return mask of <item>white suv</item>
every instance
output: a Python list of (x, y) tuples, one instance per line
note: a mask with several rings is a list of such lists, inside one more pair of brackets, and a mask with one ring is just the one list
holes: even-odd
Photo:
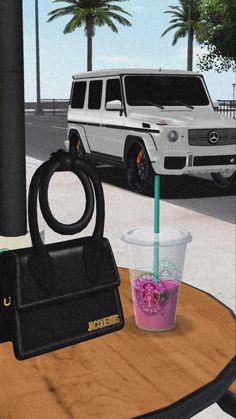
[(215, 111), (203, 78), (200, 74), (194, 72), (147, 69), (119, 69), (87, 72), (73, 76), (71, 96), (68, 114), (68, 130), (67, 145), (69, 149), (79, 157), (85, 158), (96, 164), (105, 163), (114, 166), (118, 166), (125, 169), (130, 187), (137, 192), (145, 191), (154, 173), (165, 175), (174, 175), (204, 173), (212, 173), (213, 178), (222, 186), (229, 184), (235, 170), (236, 157), (235, 153), (236, 135), (236, 121), (221, 115)]

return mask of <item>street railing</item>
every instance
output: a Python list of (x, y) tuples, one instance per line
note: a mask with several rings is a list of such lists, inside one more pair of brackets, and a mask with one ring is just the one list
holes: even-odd
[(67, 99), (42, 99), (42, 103), (43, 111), (46, 113), (52, 113), (53, 117), (54, 116), (57, 114), (67, 114), (67, 112), (69, 104), (69, 100)]
[[(59, 115), (66, 115), (67, 113), (68, 108), (69, 104), (69, 100), (67, 99), (43, 99), (42, 98), (41, 103), (42, 110), (44, 114), (49, 114), (54, 116)], [(36, 103), (34, 102), (25, 102), (25, 113), (34, 113), (35, 111)]]
[(218, 100), (219, 107), (215, 110), (221, 114), (228, 116), (228, 117), (236, 119), (236, 100)]
[[(42, 99), (41, 103), (44, 114), (50, 114), (54, 116), (59, 115), (66, 115), (68, 109), (69, 103), (69, 99)], [(236, 119), (236, 100), (217, 100), (219, 106), (215, 110), (222, 114), (230, 117)], [(25, 113), (35, 113), (35, 106), (36, 106), (35, 102), (25, 102)]]

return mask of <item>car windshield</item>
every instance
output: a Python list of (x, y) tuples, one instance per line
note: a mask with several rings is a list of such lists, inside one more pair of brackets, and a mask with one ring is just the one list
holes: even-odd
[(125, 87), (127, 102), (128, 105), (133, 106), (156, 106), (160, 107), (165, 106), (205, 106), (209, 104), (209, 100), (200, 77), (194, 76), (162, 75), (140, 75), (134, 75), (130, 76), (125, 76)]

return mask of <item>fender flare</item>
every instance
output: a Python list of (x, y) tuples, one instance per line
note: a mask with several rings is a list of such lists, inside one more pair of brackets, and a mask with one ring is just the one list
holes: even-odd
[(144, 145), (145, 146), (144, 142), (142, 137), (132, 135), (128, 135), (126, 138), (125, 142), (124, 153), (123, 160), (124, 158), (124, 165), (126, 169), (127, 163), (127, 159), (130, 148), (131, 150), (132, 145), (138, 142)]
[(78, 130), (76, 129), (70, 129), (70, 130), (68, 134), (68, 140), (70, 144), (73, 140), (76, 141), (79, 137), (80, 139), (80, 135)]
[(68, 131), (68, 137), (69, 145), (73, 139), (75, 140), (79, 138), (80, 138), (81, 141), (83, 145), (84, 149), (86, 153), (90, 153), (90, 150), (85, 130), (83, 126), (80, 126), (76, 127), (71, 127)]

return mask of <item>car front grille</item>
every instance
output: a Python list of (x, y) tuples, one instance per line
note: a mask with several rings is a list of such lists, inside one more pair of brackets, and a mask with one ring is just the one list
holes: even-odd
[[(216, 146), (231, 145), (236, 144), (236, 128), (229, 128), (217, 129), (212, 128), (210, 129), (189, 129), (188, 132), (188, 137), (189, 145), (194, 146), (210, 146), (208, 145)], [(219, 137), (219, 140), (215, 142), (213, 137), (213, 142), (211, 143), (210, 139), (212, 135), (214, 138), (214, 133), (216, 133), (215, 137), (218, 138), (217, 133)]]
[(220, 165), (231, 165), (236, 163), (236, 155), (218, 155), (216, 156), (195, 156), (193, 162), (193, 166), (208, 166), (215, 165), (213, 166)]

